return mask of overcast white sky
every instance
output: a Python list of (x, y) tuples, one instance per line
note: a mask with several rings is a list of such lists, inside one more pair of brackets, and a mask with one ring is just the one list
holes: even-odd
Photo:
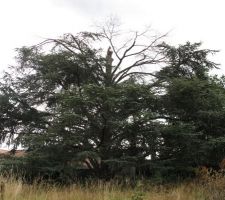
[(202, 41), (205, 48), (217, 49), (222, 51), (213, 59), (217, 62), (221, 64), (221, 69), (225, 74), (225, 28), (224, 26), (225, 12), (224, 0), (1, 0), (0, 3), (0, 70), (5, 69), (8, 65), (13, 63), (14, 49), (22, 46), (35, 44), (47, 37), (56, 37), (68, 32), (75, 33), (84, 30), (89, 30), (91, 26), (94, 22), (103, 20), (111, 15), (115, 15), (120, 18), (121, 22), (131, 29), (138, 29), (143, 26), (151, 24), (153, 28), (162, 33), (172, 30), (171, 31), (167, 40), (174, 44), (183, 43), (188, 40), (194, 42)]

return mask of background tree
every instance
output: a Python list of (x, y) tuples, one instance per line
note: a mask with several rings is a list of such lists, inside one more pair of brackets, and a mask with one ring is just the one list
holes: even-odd
[(222, 122), (224, 119), (224, 97), (225, 92), (222, 79), (208, 75), (209, 69), (217, 68), (217, 64), (207, 59), (208, 54), (215, 53), (215, 51), (204, 49), (205, 50), (199, 49), (201, 43), (193, 43), (195, 44), (186, 43), (185, 45), (181, 45), (177, 48), (166, 45), (162, 45), (168, 58), (167, 62), (168, 64), (158, 72), (158, 76), (163, 77), (161, 84), (164, 91), (162, 98), (164, 110), (162, 112), (170, 117), (167, 121), (167, 125), (163, 131), (163, 140), (162, 151), (160, 154), (161, 160), (168, 160), (167, 164), (176, 168), (181, 168), (194, 167), (203, 165), (213, 167), (218, 167), (218, 164), (224, 156), (224, 148), (220, 148), (224, 145), (224, 125)]

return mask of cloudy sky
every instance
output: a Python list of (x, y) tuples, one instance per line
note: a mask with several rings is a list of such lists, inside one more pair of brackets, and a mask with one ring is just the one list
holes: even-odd
[(36, 44), (44, 38), (52, 37), (56, 37), (68, 32), (75, 33), (84, 30), (90, 30), (96, 22), (102, 21), (110, 16), (117, 16), (124, 25), (132, 30), (139, 29), (144, 26), (149, 25), (161, 33), (170, 32), (167, 40), (174, 44), (183, 43), (188, 40), (194, 42), (203, 41), (203, 47), (220, 50), (219, 54), (213, 58), (216, 62), (221, 63), (221, 73), (225, 73), (225, 27), (224, 22), (225, 16), (224, 7), (224, 0), (1, 0), (0, 3), (0, 72), (13, 62), (13, 57), (15, 56), (14, 49), (26, 45)]

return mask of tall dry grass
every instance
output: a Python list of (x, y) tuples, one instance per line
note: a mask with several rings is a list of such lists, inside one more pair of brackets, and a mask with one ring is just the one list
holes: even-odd
[(67, 187), (53, 186), (48, 185), (44, 184), (31, 184), (33, 185), (24, 184), (20, 181), (12, 179), (13, 178), (7, 179), (1, 178), (1, 180), (4, 184), (4, 200), (225, 200), (225, 178), (223, 172), (217, 172), (210, 170), (206, 169), (202, 169), (198, 172), (199, 176), (198, 179), (192, 182), (173, 185), (156, 186), (146, 182), (147, 181), (140, 181), (135, 188), (128, 187), (124, 188), (117, 184), (110, 182), (99, 182), (91, 183), (85, 186), (79, 185), (72, 185)]

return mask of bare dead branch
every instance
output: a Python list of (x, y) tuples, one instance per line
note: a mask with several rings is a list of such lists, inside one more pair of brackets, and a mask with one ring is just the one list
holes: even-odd
[(115, 74), (118, 69), (122, 63), (125, 58), (126, 58), (126, 54), (133, 48), (134, 48), (137, 40), (138, 35), (136, 31), (136, 33), (132, 43), (124, 52), (121, 58), (120, 58), (118, 63), (115, 67), (112, 73), (113, 74)]
[(139, 55), (149, 50), (149, 49), (157, 47), (157, 44), (155, 47), (154, 44), (155, 44), (160, 40), (166, 36), (168, 34), (164, 34), (164, 35), (158, 37), (154, 40), (148, 45), (145, 46), (143, 45), (144, 48), (141, 50), (131, 54), (126, 55), (126, 57), (134, 56)]

